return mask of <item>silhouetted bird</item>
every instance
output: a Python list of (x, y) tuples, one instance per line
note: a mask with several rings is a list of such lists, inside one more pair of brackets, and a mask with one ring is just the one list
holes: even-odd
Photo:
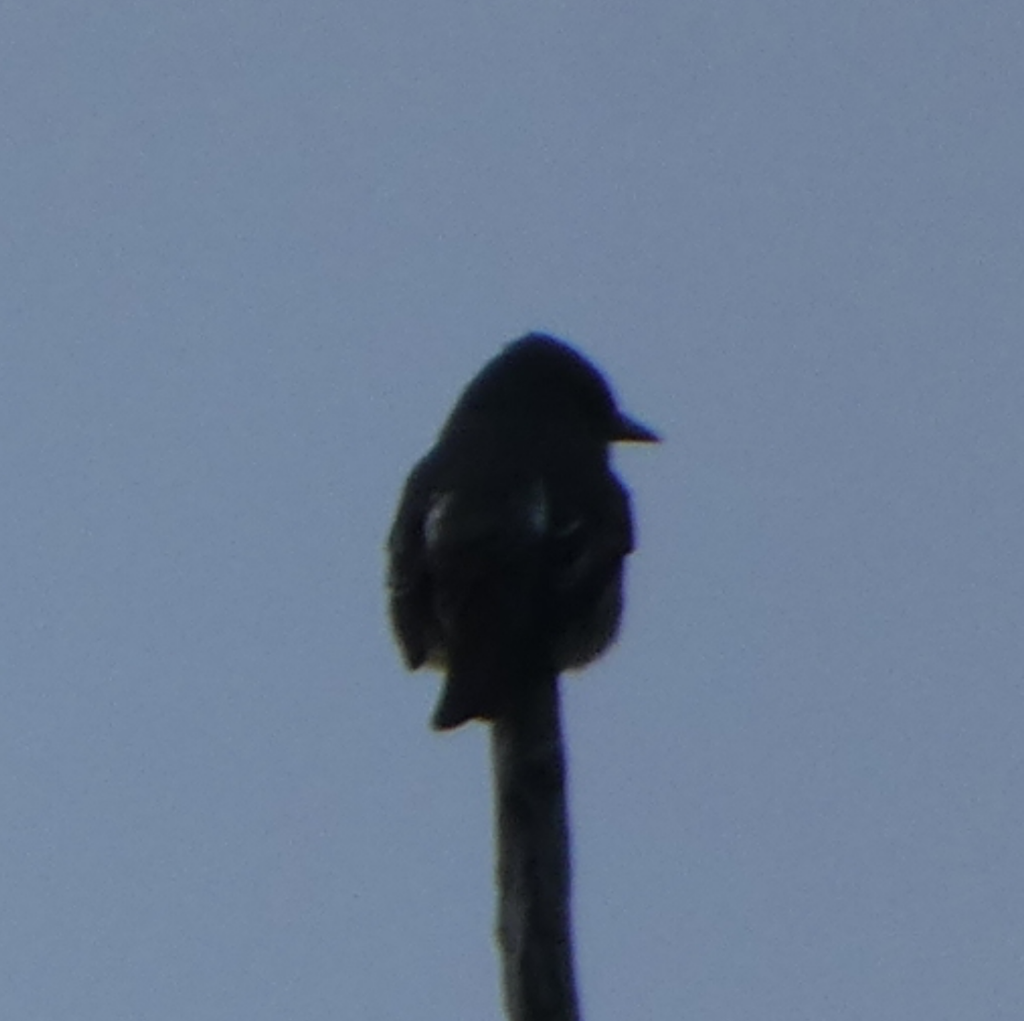
[(552, 337), (533, 333), (507, 346), (469, 384), (452, 411), (434, 447), (410, 472), (388, 541), (390, 610), (398, 642), (410, 670), (427, 664), (445, 672), (447, 681), (431, 722), (436, 729), (450, 729), (472, 718), (493, 719), (501, 715), (524, 685), (588, 663), (602, 653), (615, 638), (621, 616), (623, 559), (635, 547), (629, 494), (609, 466), (609, 445), (616, 441), (655, 442), (657, 434), (619, 411), (605, 378), (583, 355)]

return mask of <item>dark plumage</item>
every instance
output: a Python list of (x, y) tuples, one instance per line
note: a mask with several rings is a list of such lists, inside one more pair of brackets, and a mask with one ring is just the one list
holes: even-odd
[(628, 492), (609, 467), (608, 446), (618, 441), (654, 442), (658, 436), (619, 411), (607, 382), (591, 363), (571, 347), (548, 336), (533, 333), (509, 345), (472, 380), (453, 409), (433, 449), (412, 469), (388, 541), (390, 609), (394, 630), (409, 669), (430, 665), (446, 673), (444, 690), (432, 720), (437, 729), (453, 728), (471, 718), (496, 719), (525, 684), (591, 662), (615, 639), (621, 613), (623, 560), (635, 545)]

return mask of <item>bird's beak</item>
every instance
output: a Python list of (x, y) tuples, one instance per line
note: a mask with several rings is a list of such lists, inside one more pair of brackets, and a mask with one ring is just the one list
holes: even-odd
[(661, 438), (657, 433), (635, 420), (620, 412), (617, 420), (612, 438), (612, 442), (660, 442)]

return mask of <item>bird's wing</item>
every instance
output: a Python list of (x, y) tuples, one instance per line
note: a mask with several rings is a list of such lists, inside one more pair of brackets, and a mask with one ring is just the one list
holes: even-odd
[(550, 536), (551, 559), (554, 586), (564, 593), (601, 583), (618, 568), (622, 561), (634, 548), (634, 534), (629, 493), (613, 474), (607, 473), (598, 485), (582, 499), (568, 504), (554, 519)]
[(560, 669), (577, 668), (588, 663), (601, 654), (614, 639), (621, 619), (623, 560), (633, 548), (633, 533), (628, 492), (610, 472), (591, 486), (582, 499), (568, 505), (569, 515), (556, 514), (548, 545), (547, 563), (546, 613), (551, 621), (556, 663)]

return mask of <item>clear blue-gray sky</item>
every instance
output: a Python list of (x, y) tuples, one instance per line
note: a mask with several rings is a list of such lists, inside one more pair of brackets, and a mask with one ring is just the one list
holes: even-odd
[(476, 725), (441, 738), (426, 729), (437, 681), (403, 673), (383, 618), (382, 543), (401, 481), (466, 381), (503, 343), (534, 327), (570, 338), (607, 370), (626, 409), (663, 431), (666, 444), (616, 456), (634, 491), (640, 535), (623, 638), (613, 654), (567, 685), (580, 980), (587, 1021), (1002, 1021), (1024, 1017), (1024, 641), (1024, 335), (1024, 21), (1020, 2), (496, 3), (33, 0), (0, 13), (0, 691), (0, 1016), (18, 1021), (291, 1021), (498, 1018), (486, 730)]

